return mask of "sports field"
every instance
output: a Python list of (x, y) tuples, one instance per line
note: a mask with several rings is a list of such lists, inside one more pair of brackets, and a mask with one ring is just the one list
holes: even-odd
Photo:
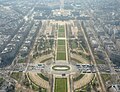
[(55, 87), (54, 92), (67, 92), (67, 78), (56, 78), (55, 81)]

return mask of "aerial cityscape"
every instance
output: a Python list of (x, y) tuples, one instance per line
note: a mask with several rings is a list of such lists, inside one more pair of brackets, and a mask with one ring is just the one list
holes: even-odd
[(120, 0), (0, 0), (0, 92), (120, 92)]

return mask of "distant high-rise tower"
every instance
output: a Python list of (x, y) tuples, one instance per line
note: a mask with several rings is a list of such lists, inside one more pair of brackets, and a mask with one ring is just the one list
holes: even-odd
[(60, 4), (61, 2), (60, 6), (60, 10), (64, 10), (64, 0), (60, 0)]

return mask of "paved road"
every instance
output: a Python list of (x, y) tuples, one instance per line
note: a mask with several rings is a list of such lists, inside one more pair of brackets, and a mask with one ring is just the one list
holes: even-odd
[[(96, 66), (97, 66), (97, 64), (95, 60), (95, 58), (91, 49), (90, 45), (88, 41), (88, 39), (85, 33), (83, 27), (82, 29), (82, 24), (81, 27), (81, 31), (82, 31), (84, 36), (89, 49), (92, 59), (93, 62), (92, 63)], [(101, 92), (106, 92), (106, 88), (105, 87), (102, 79), (99, 71), (97, 67), (96, 67), (95, 67), (98, 72), (96, 73), (100, 83), (101, 88)]]

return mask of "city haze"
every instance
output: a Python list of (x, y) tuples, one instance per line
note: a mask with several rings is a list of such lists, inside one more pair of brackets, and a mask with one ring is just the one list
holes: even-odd
[(120, 16), (120, 0), (0, 0), (0, 92), (120, 92)]

